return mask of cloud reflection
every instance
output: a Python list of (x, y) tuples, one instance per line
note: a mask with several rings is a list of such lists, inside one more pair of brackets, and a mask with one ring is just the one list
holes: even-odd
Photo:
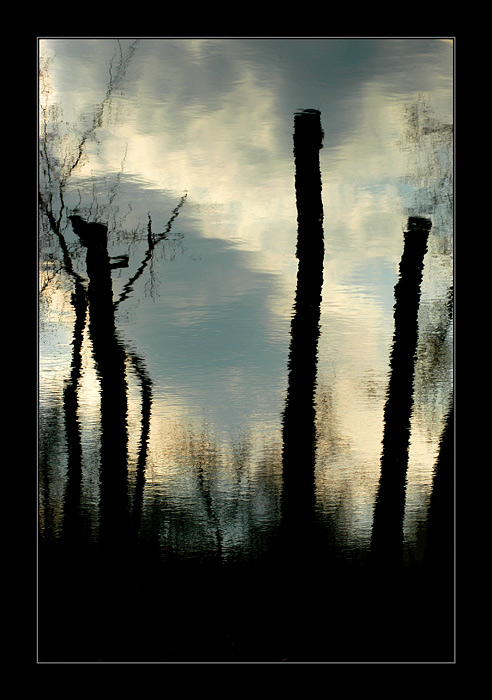
[[(189, 194), (179, 222), (191, 257), (155, 267), (165, 281), (157, 304), (137, 289), (132, 304), (118, 319), (134, 345), (147, 352), (150, 375), (155, 379), (154, 415), (206, 419), (217, 426), (272, 425), (277, 421), (284, 392), (289, 325), (296, 280), (296, 219), (292, 149), (292, 114), (306, 104), (318, 106), (324, 115), (325, 145), (321, 158), (326, 249), (319, 363), (320, 385), (330, 388), (340, 438), (337, 442), (349, 464), (365, 464), (364, 496), (358, 500), (358, 511), (365, 513), (371, 487), (368, 472), (376, 477), (381, 424), (382, 398), (392, 329), (391, 312), (404, 223), (419, 184), (408, 177), (414, 150), (402, 151), (401, 142), (407, 124), (405, 107), (420, 94), (430, 93), (439, 118), (449, 118), (452, 106), (449, 49), (443, 42), (312, 41), (283, 42), (144, 40), (137, 45), (126, 72), (98, 126), (97, 137), (87, 141), (86, 156), (72, 173), (72, 201), (90, 205), (94, 186), (104, 187), (107, 178), (121, 174), (119, 196), (123, 207), (133, 206), (126, 222), (135, 229), (158, 209), (164, 222), (185, 190)], [(48, 99), (83, 135), (91, 123), (91, 109), (105, 98), (109, 65), (118, 47), (113, 40), (42, 40), (42, 50), (52, 56), (52, 90)], [(333, 471), (333, 449), (325, 446), (320, 449), (326, 459), (320, 475), (323, 493), (337, 501), (345, 478)], [(436, 264), (432, 294), (438, 298), (448, 273)], [(150, 454), (159, 453), (160, 427), (150, 436)], [(121, 40), (121, 51), (127, 57), (132, 41)], [(378, 400), (367, 401), (369, 384)]]

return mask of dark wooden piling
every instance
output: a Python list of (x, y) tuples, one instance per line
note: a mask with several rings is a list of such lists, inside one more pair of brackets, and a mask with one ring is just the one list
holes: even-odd
[(306, 527), (312, 527), (314, 515), (315, 418), (314, 396), (315, 392), (321, 297), (322, 290), (324, 249), (322, 191), (319, 157), (323, 136), (319, 111), (307, 110), (294, 115), (294, 132), (295, 179), (298, 229), (296, 254), (298, 259), (297, 287), (291, 327), (291, 338), (288, 367), (288, 389), (283, 419), (283, 522), (286, 532), (301, 539), (305, 536)]
[(372, 537), (372, 561), (379, 564), (393, 566), (401, 563), (403, 539), (403, 529), (411, 413), (413, 401), (413, 389), (414, 367), (418, 338), (418, 316), (424, 261), (431, 222), (424, 218), (409, 217), (408, 229), (404, 234), (404, 247), (399, 270), (399, 278), (394, 291), (395, 300), (394, 311), (394, 333), (390, 364), (390, 377), (384, 413), (384, 428), (382, 448), (380, 478), (374, 513)]

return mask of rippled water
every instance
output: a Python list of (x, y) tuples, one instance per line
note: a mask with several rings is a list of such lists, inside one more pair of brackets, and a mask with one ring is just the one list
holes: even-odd
[[(453, 368), (452, 292), (453, 288), (453, 45), (449, 40), (435, 39), (138, 39), (58, 39), (39, 40), (40, 169), (39, 418), (39, 521), (42, 546), (63, 542), (74, 522), (84, 543), (104, 541), (106, 516), (116, 526), (118, 501), (131, 516), (137, 542), (165, 559), (217, 557), (223, 562), (268, 556), (282, 525), (283, 461), (282, 420), (288, 387), (288, 362), (297, 273), (297, 219), (293, 141), (293, 115), (301, 109), (319, 109), (324, 136), (320, 159), (325, 250), (315, 399), (314, 511), (317, 531), (338, 560), (365, 563), (370, 553), (375, 503), (380, 479), (385, 404), (391, 373), (395, 293), (409, 216), (432, 221), (421, 282), (402, 542), (402, 561), (410, 566), (423, 564), (426, 550), (428, 514), (440, 444), (452, 404)], [(90, 328), (92, 306), (81, 312), (80, 304), (90, 284), (85, 251), (69, 217), (107, 225), (109, 256), (128, 255), (128, 265), (111, 270), (115, 334), (106, 336), (121, 349), (123, 370), (111, 369), (126, 394), (125, 437), (116, 438), (118, 399), (102, 401), (101, 378)], [(112, 463), (120, 463), (124, 484), (105, 486)]]

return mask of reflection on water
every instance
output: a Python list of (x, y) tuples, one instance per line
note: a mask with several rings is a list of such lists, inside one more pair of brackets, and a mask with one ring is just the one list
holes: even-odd
[[(321, 660), (380, 659), (394, 653), (386, 644), (403, 617), (393, 616), (376, 580), (381, 567), (395, 584), (393, 604), (408, 621), (398, 629), (405, 661), (414, 659), (420, 623), (444, 630), (438, 639), (426, 634), (424, 657), (452, 658), (452, 610), (427, 608), (426, 588), (439, 585), (447, 602), (453, 585), (453, 484), (452, 45), (441, 40), (40, 40), (39, 413), (40, 652), (41, 660)], [(379, 643), (370, 648), (347, 633), (353, 624), (380, 628)], [(159, 589), (168, 598), (152, 625), (135, 600), (155, 601)], [(310, 621), (330, 618), (338, 634), (320, 645)], [(99, 630), (97, 643), (68, 632), (79, 628), (85, 614)], [(416, 585), (414, 621), (398, 594)], [(186, 625), (206, 627), (205, 640), (191, 642), (181, 630)], [(268, 617), (272, 624), (259, 643), (253, 626)], [(364, 596), (353, 596), (364, 575)]]
[(321, 296), (322, 292), (324, 247), (322, 191), (319, 157), (323, 136), (319, 111), (306, 110), (295, 115), (294, 138), (295, 176), (298, 230), (296, 253), (299, 262), (294, 313), (292, 317), (287, 398), (283, 419), (283, 484), (282, 495), (284, 524), (289, 540), (299, 540), (303, 548), (313, 535), (312, 525), (314, 518), (316, 437), (315, 432), (316, 415), (314, 401), (315, 394)]
[(418, 314), (423, 264), (431, 222), (426, 219), (410, 217), (400, 267), (400, 276), (395, 289), (395, 309), (394, 313), (395, 327), (390, 363), (390, 379), (384, 413), (384, 428), (382, 448), (380, 481), (375, 507), (372, 535), (372, 549), (376, 557), (386, 563), (392, 563), (401, 557), (402, 533), (404, 516), (406, 479), (408, 463), (408, 449), (410, 437), (410, 424), (413, 395), (414, 360), (416, 352), (418, 333)]

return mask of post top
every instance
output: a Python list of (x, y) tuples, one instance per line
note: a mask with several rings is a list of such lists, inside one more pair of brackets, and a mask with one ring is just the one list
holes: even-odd
[(408, 217), (408, 229), (410, 230), (418, 228), (420, 229), (429, 230), (432, 228), (432, 224), (431, 220), (423, 217)]

